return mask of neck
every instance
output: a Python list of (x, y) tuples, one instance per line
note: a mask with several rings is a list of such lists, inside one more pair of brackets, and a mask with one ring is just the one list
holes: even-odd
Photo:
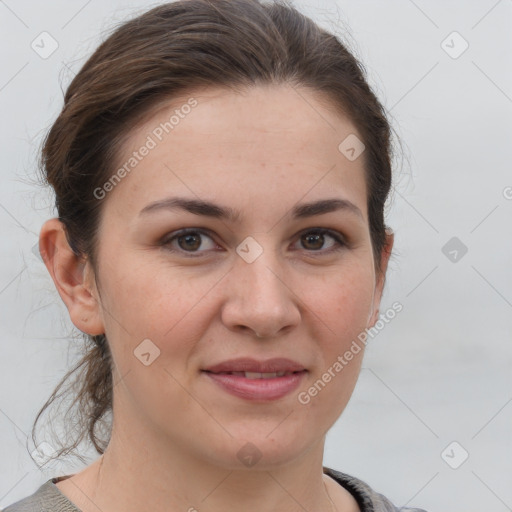
[(302, 512), (306, 510), (341, 511), (334, 506), (326, 486), (327, 476), (323, 474), (322, 461), (325, 436), (304, 455), (284, 464), (269, 466), (258, 463), (252, 467), (242, 469), (215, 465), (207, 460), (200, 460), (176, 446), (170, 445), (163, 451), (161, 440), (153, 446), (147, 435), (125, 437), (121, 431), (119, 435), (113, 430), (109, 446), (102, 456), (80, 473), (75, 475), (64, 485), (58, 485), (83, 512), (109, 511), (138, 512), (144, 508), (157, 512), (181, 511), (194, 512), (206, 509), (211, 512), (239, 509), (248, 512), (260, 512), (264, 510), (279, 510), (285, 512)]
[(306, 455), (283, 466), (263, 466), (258, 470), (259, 463), (250, 468), (236, 469), (223, 467), (201, 460), (175, 446), (170, 446), (164, 453), (160, 444), (158, 449), (152, 450), (148, 447), (146, 439), (143, 443), (124, 443), (113, 438), (109, 447), (100, 460), (96, 477), (95, 500), (102, 511), (112, 511), (137, 512), (143, 509), (148, 509), (158, 512), (182, 511), (194, 512), (206, 509), (210, 512), (219, 512), (227, 510), (243, 510), (247, 512), (260, 512), (264, 510), (277, 510), (285, 512), (302, 512), (312, 510), (333, 511), (333, 505), (326, 487), (322, 467), (323, 441)]

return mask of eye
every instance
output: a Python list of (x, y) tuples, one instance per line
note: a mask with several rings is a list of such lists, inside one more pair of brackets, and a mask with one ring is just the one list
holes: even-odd
[[(200, 248), (208, 251), (216, 248), (217, 244), (213, 240), (205, 231), (197, 229), (184, 229), (173, 233), (169, 236), (164, 238), (161, 243), (167, 249), (173, 252), (182, 252), (190, 254), (205, 252), (199, 250)], [(205, 237), (210, 242), (203, 242)]]
[[(164, 238), (161, 243), (167, 250), (184, 254), (188, 256), (199, 256), (201, 253), (217, 249), (219, 247), (214, 241), (211, 235), (202, 229), (190, 228), (174, 232)], [(311, 228), (299, 234), (299, 241), (304, 249), (309, 252), (328, 253), (343, 249), (348, 245), (341, 234), (331, 230), (323, 228)], [(325, 246), (330, 241), (326, 250)]]
[[(339, 233), (323, 228), (315, 228), (301, 233), (299, 240), (304, 248), (309, 251), (318, 252), (330, 252), (339, 250), (347, 246), (347, 245), (343, 238)], [(325, 251), (324, 243), (330, 238), (331, 242)]]

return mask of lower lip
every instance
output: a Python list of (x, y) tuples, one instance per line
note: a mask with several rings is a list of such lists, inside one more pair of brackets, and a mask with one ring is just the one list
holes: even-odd
[(296, 389), (307, 372), (307, 370), (285, 376), (263, 379), (251, 379), (240, 376), (229, 374), (219, 374), (208, 372), (203, 372), (226, 391), (231, 394), (249, 400), (276, 400), (285, 396)]

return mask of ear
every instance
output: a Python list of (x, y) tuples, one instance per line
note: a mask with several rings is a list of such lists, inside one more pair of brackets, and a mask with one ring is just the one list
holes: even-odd
[(39, 249), (43, 260), (52, 278), (56, 288), (67, 308), (72, 322), (81, 331), (87, 334), (94, 335), (105, 333), (99, 302), (99, 297), (94, 279), (94, 273), (89, 261), (84, 257), (77, 256), (70, 247), (66, 237), (66, 232), (64, 224), (56, 218), (45, 221), (41, 229), (39, 239)]
[(372, 310), (369, 317), (367, 327), (373, 326), (379, 318), (379, 309), (385, 282), (386, 273), (394, 242), (394, 234), (392, 230), (386, 227), (386, 240), (381, 254), (380, 267), (381, 271), (377, 276), (372, 305)]

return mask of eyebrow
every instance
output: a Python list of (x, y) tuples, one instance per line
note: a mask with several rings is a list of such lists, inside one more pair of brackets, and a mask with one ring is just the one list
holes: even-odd
[[(141, 210), (139, 215), (144, 215), (154, 211), (182, 209), (196, 215), (211, 217), (230, 221), (234, 223), (240, 220), (242, 216), (240, 211), (227, 207), (218, 205), (212, 202), (202, 200), (179, 197), (171, 197), (150, 203)], [(325, 199), (294, 206), (291, 213), (293, 219), (301, 219), (333, 212), (336, 211), (344, 211), (356, 215), (364, 220), (362, 212), (355, 204), (348, 200), (344, 199), (332, 198), (334, 199)]]

